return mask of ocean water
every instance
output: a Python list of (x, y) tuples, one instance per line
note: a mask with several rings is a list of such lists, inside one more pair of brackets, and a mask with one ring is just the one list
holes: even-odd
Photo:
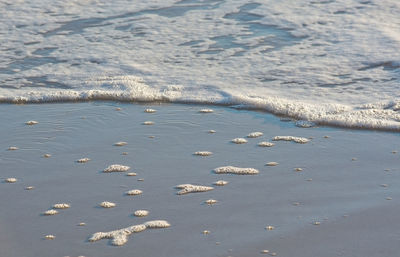
[(158, 0), (136, 1), (76, 0), (66, 1), (44, 0), (1, 0), (0, 5), (0, 101), (5, 103), (101, 100), (134, 101), (158, 101), (225, 105), (248, 109), (257, 109), (302, 120), (309, 120), (318, 124), (371, 129), (400, 130), (400, 1), (396, 0), (225, 0)]

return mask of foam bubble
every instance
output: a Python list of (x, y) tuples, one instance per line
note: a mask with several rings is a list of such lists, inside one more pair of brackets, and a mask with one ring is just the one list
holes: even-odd
[(149, 221), (144, 223), (144, 224), (146, 227), (147, 228), (165, 228), (170, 227), (170, 225), (167, 221), (163, 220), (152, 220), (154, 221)]
[(228, 174), (245, 175), (254, 175), (259, 173), (260, 172), (256, 169), (252, 168), (243, 168), (231, 166), (222, 166), (224, 167), (219, 167), (213, 170), (217, 174)]
[(43, 157), (46, 158), (50, 158), (51, 156), (51, 154), (44, 154)]
[(6, 178), (4, 181), (8, 183), (13, 183), (17, 182), (17, 179), (15, 178)]
[(258, 146), (263, 147), (271, 147), (275, 145), (275, 144), (271, 142), (264, 141), (259, 143), (258, 142)]
[(146, 121), (142, 123), (144, 124), (142, 125), (152, 125), (156, 124), (152, 121)]
[(229, 182), (223, 180), (219, 180), (215, 182), (214, 181), (214, 185), (219, 186), (224, 186), (228, 184)]
[(230, 141), (236, 144), (243, 144), (249, 142), (244, 138), (235, 138)]
[(137, 176), (137, 173), (131, 172), (126, 174), (128, 176)]
[(248, 138), (256, 138), (264, 135), (263, 134), (262, 132), (253, 132), (247, 135)]
[(134, 212), (134, 216), (140, 217), (144, 217), (148, 215), (149, 213), (149, 211), (145, 210), (138, 210)]
[(145, 111), (143, 112), (148, 113), (154, 113), (157, 111), (153, 109), (148, 108), (150, 109), (145, 109)]
[(24, 123), (27, 125), (35, 125), (39, 123), (38, 121), (31, 120)]
[(276, 136), (272, 139), (275, 141), (292, 141), (294, 142), (303, 144), (309, 142), (309, 139), (303, 137), (287, 136)]
[(25, 190), (33, 190), (35, 188), (32, 186), (29, 186), (25, 187)]
[(214, 189), (213, 187), (197, 185), (187, 184), (183, 184), (175, 186), (175, 188), (179, 189), (183, 189), (179, 191), (176, 193), (179, 195), (181, 195), (190, 193), (203, 192), (209, 191)]
[(47, 240), (54, 240), (55, 238), (55, 236), (53, 235), (45, 235), (44, 239), (45, 238)]
[(276, 162), (270, 162), (266, 163), (266, 166), (276, 166), (280, 163)]
[(55, 215), (59, 213), (57, 210), (51, 209), (46, 211), (43, 213), (43, 215), (48, 216)]
[(208, 205), (212, 205), (217, 203), (218, 201), (214, 199), (209, 199), (204, 202)]
[(213, 154), (212, 152), (208, 151), (198, 151), (194, 153), (194, 155), (203, 156), (209, 156)]
[(91, 160), (92, 159), (86, 158), (83, 158), (79, 159), (75, 162), (81, 163), (85, 163)]
[(143, 193), (142, 190), (136, 189), (132, 189), (134, 190), (130, 190), (126, 192), (126, 195), (134, 196), (135, 195), (139, 195)]
[(58, 209), (65, 209), (70, 208), (70, 204), (66, 203), (56, 203), (58, 204), (54, 204), (53, 207), (53, 208)]
[(114, 146), (124, 146), (128, 144), (127, 142), (122, 141), (114, 143)]
[(208, 132), (209, 134), (213, 134), (217, 132), (214, 130), (209, 130)]
[(116, 204), (111, 202), (106, 201), (102, 202), (98, 205), (104, 208), (112, 208), (116, 206)]
[(203, 113), (212, 113), (215, 111), (212, 109), (202, 109), (198, 112)]
[(19, 148), (15, 146), (11, 146), (7, 149), (10, 151), (18, 150)]
[(125, 172), (129, 170), (130, 168), (131, 167), (127, 166), (116, 164), (115, 164), (108, 166), (103, 172), (107, 173), (114, 172)]

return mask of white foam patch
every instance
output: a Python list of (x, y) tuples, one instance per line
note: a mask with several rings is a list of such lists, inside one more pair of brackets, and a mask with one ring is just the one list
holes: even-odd
[(127, 166), (116, 164), (114, 164), (107, 167), (107, 168), (103, 170), (104, 173), (119, 172), (125, 172), (129, 170), (130, 168), (131, 167)]
[(32, 120), (30, 121), (25, 122), (26, 125), (35, 125), (39, 123), (40, 122)]
[(213, 170), (217, 174), (228, 174), (245, 175), (254, 175), (259, 173), (260, 172), (256, 169), (252, 168), (243, 168), (232, 166), (222, 166), (224, 167), (219, 167)]
[(154, 125), (154, 122), (152, 121), (147, 121), (143, 122), (143, 125)]
[(124, 146), (128, 144), (127, 142), (122, 141), (114, 143), (114, 146)]
[(148, 216), (149, 212), (150, 211), (144, 210), (138, 210), (134, 212), (134, 216), (141, 217), (143, 217)]
[(56, 236), (52, 235), (48, 234), (50, 235), (45, 235), (44, 239), (45, 238), (47, 240), (53, 240), (56, 238), (54, 237)]
[(400, 77), (399, 26), (400, 2), (391, 0), (376, 1), (342, 0), (330, 1), (286, 0), (269, 2), (244, 0), (230, 1), (201, 1), (191, 2), (167, 0), (149, 0), (132, 4), (128, 1), (66, 1), (55, 4), (50, 0), (33, 0), (28, 2), (24, 1), (7, 1), (0, 5), (1, 26), (0, 53), (0, 102), (34, 102), (86, 101), (99, 100), (171, 102), (235, 105), (239, 108), (256, 109), (318, 124), (373, 129), (400, 130), (400, 94), (398, 87)]
[(246, 136), (249, 138), (256, 138), (261, 136), (264, 134), (261, 132), (253, 132), (249, 134)]
[(112, 202), (104, 201), (105, 202), (101, 202), (99, 205), (100, 207), (107, 208), (112, 208), (116, 206), (116, 204)]
[(292, 141), (298, 143), (304, 144), (309, 142), (309, 139), (303, 137), (287, 136), (276, 136), (272, 139), (275, 141)]
[(154, 229), (155, 228), (165, 228), (170, 227), (170, 225), (167, 221), (163, 220), (157, 220), (153, 221), (150, 221), (143, 224), (136, 225), (116, 230), (108, 232), (98, 232), (93, 234), (89, 239), (90, 242), (94, 242), (103, 239), (112, 239), (110, 244), (117, 246), (121, 246), (125, 244), (128, 240), (128, 236), (129, 236), (134, 233), (138, 233), (150, 228)]
[(175, 188), (179, 189), (183, 189), (179, 191), (176, 193), (179, 195), (181, 195), (190, 193), (203, 192), (209, 191), (214, 189), (213, 187), (198, 185), (186, 184), (183, 184), (175, 186)]
[(134, 190), (130, 190), (126, 192), (126, 195), (135, 196), (135, 195), (139, 195), (143, 193), (142, 190), (136, 189), (132, 189)]
[(258, 142), (258, 146), (263, 147), (271, 147), (275, 145), (275, 144), (271, 142), (264, 141), (259, 143)]
[(88, 158), (82, 158), (80, 159), (79, 159), (75, 162), (82, 163), (86, 163), (92, 159)]
[(17, 179), (15, 178), (6, 178), (4, 181), (7, 183), (16, 183), (17, 181)]
[(15, 146), (11, 146), (7, 149), (10, 151), (20, 150), (19, 149), (19, 148)]
[(55, 215), (59, 213), (57, 210), (52, 209), (45, 211), (43, 214), (43, 215), (48, 216), (50, 216)]
[(224, 186), (228, 184), (229, 182), (223, 180), (219, 180), (215, 182), (214, 181), (214, 185), (219, 186)]
[(266, 163), (266, 166), (276, 166), (280, 163), (276, 162), (270, 162)]
[(145, 111), (143, 112), (150, 113), (154, 113), (157, 111), (153, 109), (145, 109)]
[(65, 209), (70, 208), (70, 204), (66, 203), (56, 203), (58, 204), (54, 204), (53, 207), (55, 209)]
[(202, 109), (198, 112), (203, 113), (212, 113), (215, 111), (212, 109)]
[(208, 205), (213, 205), (219, 202), (218, 201), (218, 200), (213, 199), (209, 199), (204, 202)]
[(213, 154), (212, 152), (208, 151), (198, 151), (194, 153), (194, 155), (203, 156), (209, 156)]
[(244, 138), (235, 138), (230, 141), (236, 144), (243, 144), (249, 142)]

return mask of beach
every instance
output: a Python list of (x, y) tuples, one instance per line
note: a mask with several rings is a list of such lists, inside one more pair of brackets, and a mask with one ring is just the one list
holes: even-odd
[[(0, 216), (0, 256), (97, 256), (260, 256), (264, 255), (293, 256), (397, 256), (399, 232), (397, 228), (400, 175), (398, 133), (317, 126), (307, 128), (297, 127), (295, 121), (262, 112), (239, 110), (221, 106), (158, 103), (140, 104), (99, 101), (95, 102), (14, 105), (1, 104), (0, 159), (1, 167), (0, 202), (4, 204)], [(120, 246), (113, 245), (112, 239), (90, 240), (94, 233), (112, 231), (156, 220), (166, 220), (170, 227), (148, 228), (139, 233), (129, 234), (125, 243)], [(235, 174), (218, 174), (217, 168), (227, 166), (256, 169), (258, 173), (245, 175)], [(183, 184), (199, 185), (213, 188), (209, 191), (180, 194), (176, 186)], [(273, 141), (276, 136), (290, 136), (309, 139), (305, 144), (292, 141)], [(70, 208), (58, 209), (56, 215), (43, 215), (57, 203), (67, 203)], [(128, 166), (128, 171), (104, 172), (112, 164)], [(115, 203), (114, 208), (103, 208), (99, 204), (105, 201)], [(148, 210), (148, 216), (138, 217), (133, 214), (138, 210)], [(244, 138), (248, 143), (236, 144), (231, 141), (236, 138)], [(127, 195), (125, 192), (136, 189), (143, 193)], [(222, 186), (214, 185), (220, 179), (229, 183)], [(274, 144), (267, 147), (259, 146), (260, 141)], [(6, 178), (17, 178), (15, 183), (6, 182)], [(202, 157), (195, 152), (212, 152)], [(27, 121), (37, 121), (37, 124), (27, 125)]]

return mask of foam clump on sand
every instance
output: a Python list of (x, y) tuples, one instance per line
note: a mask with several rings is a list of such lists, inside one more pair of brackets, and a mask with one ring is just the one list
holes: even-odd
[(214, 189), (213, 187), (197, 185), (187, 184), (183, 184), (175, 186), (175, 188), (179, 189), (183, 189), (179, 191), (178, 190), (177, 194), (180, 195), (191, 193), (200, 192), (204, 192), (209, 191)]
[(276, 166), (280, 163), (276, 162), (270, 162), (266, 163), (266, 166)]
[(102, 202), (98, 205), (104, 208), (112, 208), (116, 206), (116, 204), (111, 202), (106, 201)]
[(219, 180), (215, 182), (214, 181), (214, 185), (219, 186), (224, 186), (228, 184), (228, 182), (223, 180)]
[(213, 170), (217, 174), (229, 174), (246, 175), (254, 175), (259, 173), (260, 172), (256, 169), (252, 168), (243, 168), (231, 166), (222, 166), (224, 167), (219, 167)]
[(212, 109), (202, 109), (198, 112), (203, 113), (212, 113), (215, 111)]
[(142, 194), (142, 191), (138, 189), (133, 189), (135, 190), (130, 190), (126, 192), (126, 195), (138, 195)]
[(258, 146), (263, 147), (271, 147), (275, 145), (275, 144), (271, 142), (264, 141), (259, 143), (258, 142)]
[(147, 229), (148, 228), (166, 228), (170, 226), (170, 225), (167, 221), (163, 220), (153, 220), (155, 221), (150, 221), (143, 224), (136, 225), (108, 232), (98, 232), (93, 234), (89, 239), (90, 242), (94, 242), (105, 238), (110, 239), (112, 239), (111, 244), (117, 246), (121, 246), (125, 244), (128, 240), (128, 236), (132, 234), (133, 233), (138, 233), (143, 231)]
[(208, 151), (198, 151), (194, 153), (194, 155), (203, 156), (209, 156), (213, 154), (212, 152)]
[(17, 182), (17, 179), (15, 178), (6, 178), (4, 181), (7, 183), (13, 183)]
[(44, 238), (47, 240), (51, 240), (55, 239), (55, 236), (53, 235), (46, 235)]
[(246, 136), (249, 138), (256, 138), (261, 136), (264, 134), (261, 132), (253, 132), (249, 134)]
[(230, 141), (236, 144), (243, 144), (249, 142), (244, 138), (235, 138)]
[(147, 113), (155, 113), (156, 111), (156, 110), (148, 108), (147, 110), (146, 108), (144, 112)]
[(137, 176), (137, 173), (131, 172), (126, 174), (128, 176)]
[(204, 202), (208, 205), (212, 205), (217, 203), (218, 201), (214, 199), (209, 199)]
[(10, 146), (8, 149), (9, 151), (18, 150), (19, 148), (15, 146)]
[(55, 215), (59, 213), (57, 210), (51, 209), (46, 211), (43, 213), (43, 215), (48, 216)]
[(303, 144), (309, 142), (309, 139), (302, 137), (286, 136), (275, 136), (273, 139), (273, 141), (292, 141), (297, 143), (301, 143)]
[(119, 142), (117, 142), (113, 145), (116, 146), (124, 146), (128, 144), (127, 142), (121, 141)]
[(147, 121), (143, 122), (143, 125), (154, 125), (154, 122), (152, 121)]
[(43, 157), (46, 158), (50, 158), (51, 156), (51, 154), (44, 154)]
[(58, 204), (54, 204), (53, 207), (53, 208), (58, 209), (65, 209), (70, 208), (70, 204), (66, 203), (56, 203)]
[(170, 227), (170, 225), (167, 221), (163, 220), (152, 220), (154, 221), (149, 221), (144, 223), (144, 224), (146, 227), (147, 228), (165, 228)]
[(32, 120), (30, 121), (25, 122), (26, 125), (35, 125), (39, 123), (40, 122)]
[(116, 164), (115, 164), (108, 166), (103, 172), (107, 173), (114, 172), (125, 172), (129, 170), (130, 168), (131, 167), (127, 166)]
[(35, 188), (32, 186), (29, 186), (25, 187), (25, 190), (33, 190)]
[(79, 159), (75, 162), (80, 163), (85, 163), (91, 160), (90, 158), (82, 158), (80, 159)]
[(208, 132), (209, 134), (213, 134), (217, 132), (214, 130), (209, 130)]
[(140, 217), (144, 217), (148, 215), (149, 213), (149, 211), (145, 210), (138, 210), (134, 212), (134, 216)]

